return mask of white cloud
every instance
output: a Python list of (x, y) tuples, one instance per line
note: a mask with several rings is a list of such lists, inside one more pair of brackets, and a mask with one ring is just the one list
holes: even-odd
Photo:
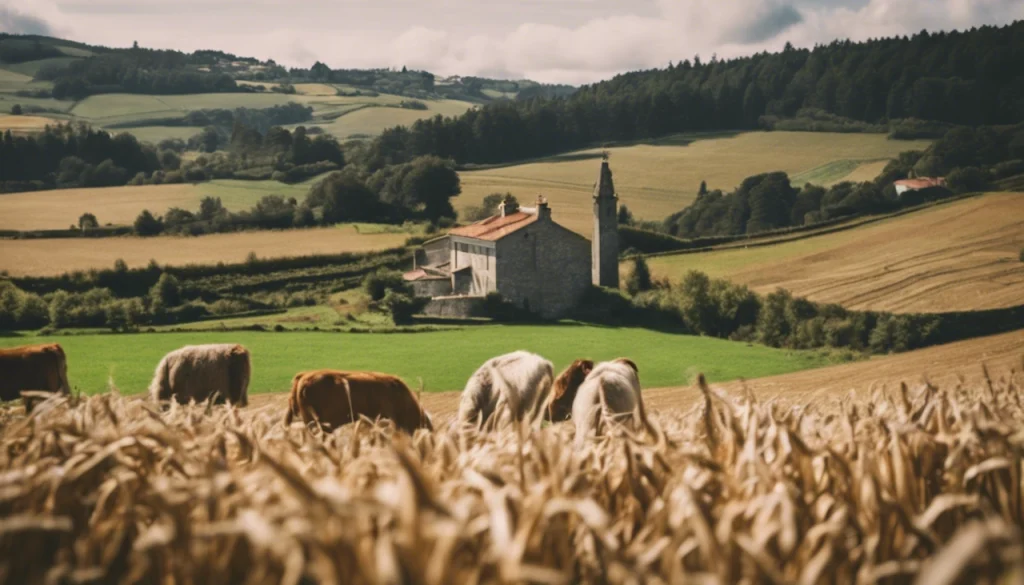
[[(137, 39), (142, 45), (182, 49), (214, 48), (306, 67), (318, 59), (334, 67), (408, 67), (449, 74), (527, 77), (549, 82), (585, 83), (628, 70), (662, 66), (694, 55), (730, 57), (781, 48), (786, 41), (805, 47), (843, 37), (856, 40), (939, 29), (964, 28), (986, 24), (1005, 24), (1024, 17), (1022, 0), (633, 0), (629, 4), (616, 0), (372, 0), (68, 0), (55, 4), (46, 0), (32, 0), (21, 12), (79, 40), (122, 47)], [(12, 0), (0, 0), (0, 10), (11, 14)], [(0, 11), (0, 27), (8, 25)]]

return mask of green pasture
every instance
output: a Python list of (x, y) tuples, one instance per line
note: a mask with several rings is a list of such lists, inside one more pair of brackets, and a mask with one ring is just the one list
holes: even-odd
[(550, 359), (559, 370), (581, 356), (601, 361), (627, 355), (638, 364), (644, 387), (662, 387), (687, 384), (696, 373), (703, 372), (711, 381), (761, 377), (823, 366), (829, 362), (822, 353), (789, 351), (744, 343), (636, 329), (561, 324), (534, 326), (481, 325), (455, 330), (408, 333), (253, 332), (199, 332), (49, 336), (21, 335), (0, 338), (0, 347), (59, 341), (68, 356), (69, 379), (72, 387), (90, 394), (105, 391), (110, 380), (124, 395), (144, 392), (161, 357), (171, 350), (187, 344), (218, 343), (241, 343), (251, 351), (253, 371), (250, 393), (286, 391), (295, 372), (318, 368), (373, 370), (396, 374), (415, 387), (421, 377), (427, 391), (460, 390), (469, 376), (488, 358), (519, 349), (534, 351)]

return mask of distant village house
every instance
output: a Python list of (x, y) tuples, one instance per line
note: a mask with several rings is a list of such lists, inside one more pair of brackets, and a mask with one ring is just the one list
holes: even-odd
[(944, 187), (946, 184), (944, 177), (933, 178), (925, 177), (913, 178), (895, 181), (894, 184), (896, 192), (898, 196), (909, 191), (915, 191), (935, 187)]
[(504, 300), (546, 318), (557, 318), (565, 315), (575, 307), (592, 284), (618, 288), (617, 200), (608, 163), (604, 160), (594, 196), (594, 239), (590, 241), (553, 221), (551, 208), (543, 197), (539, 197), (535, 207), (521, 207), (508, 199), (499, 206), (498, 214), (484, 220), (451, 230), (448, 234), (427, 242), (416, 252), (413, 270), (403, 275), (418, 297), (432, 298), (424, 312), (444, 316), (469, 316), (482, 299), (490, 293), (499, 293)]

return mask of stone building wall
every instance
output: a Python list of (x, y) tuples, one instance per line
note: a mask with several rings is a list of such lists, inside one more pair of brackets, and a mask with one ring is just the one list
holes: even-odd
[(438, 297), (431, 299), (423, 309), (422, 314), (430, 317), (447, 318), (461, 318), (484, 317), (484, 299), (480, 297), (458, 296)]
[(591, 245), (585, 238), (551, 221), (549, 215), (497, 241), (497, 289), (503, 297), (518, 306), (539, 314), (546, 318), (557, 318), (563, 316), (574, 307), (590, 286), (591, 278)]
[(452, 284), (450, 278), (438, 278), (434, 279), (423, 279), (410, 282), (416, 297), (426, 298), (440, 296), (447, 296), (452, 294)]
[(494, 243), (467, 238), (453, 236), (450, 254), (450, 268), (454, 272), (467, 267), (471, 267), (471, 280), (467, 289), (456, 280), (455, 291), (477, 296), (484, 296), (489, 292), (496, 290), (496, 270), (495, 247)]

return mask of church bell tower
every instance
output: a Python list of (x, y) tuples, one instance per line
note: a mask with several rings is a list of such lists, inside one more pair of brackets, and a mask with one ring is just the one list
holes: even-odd
[(594, 232), (592, 242), (592, 283), (599, 286), (615, 288), (619, 287), (618, 257), (619, 253), (617, 205), (617, 197), (612, 180), (612, 174), (606, 156), (602, 162), (599, 179), (595, 187), (594, 196)]

